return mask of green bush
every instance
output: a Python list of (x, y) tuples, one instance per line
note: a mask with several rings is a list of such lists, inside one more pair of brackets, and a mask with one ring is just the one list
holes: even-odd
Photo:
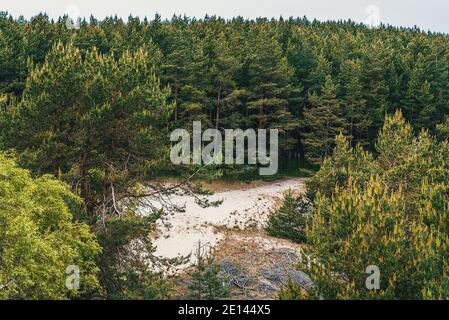
[[(97, 290), (99, 286), (99, 282), (97, 278), (98, 268), (96, 264), (96, 259), (101, 250), (95, 237), (84, 223), (74, 221), (70, 207), (81, 207), (81, 199), (71, 193), (67, 185), (50, 176), (44, 176), (33, 179), (28, 171), (18, 167), (14, 160), (0, 153), (0, 299), (60, 299), (75, 298), (89, 295)], [(69, 290), (65, 284), (71, 272), (69, 266), (76, 266), (79, 270), (79, 290), (75, 287)]]
[(281, 238), (289, 239), (299, 243), (306, 241), (306, 233), (305, 235), (307, 221), (312, 210), (312, 206), (311, 201), (304, 196), (295, 196), (289, 191), (285, 196), (282, 206), (271, 214), (268, 219), (267, 225), (265, 229), (269, 235)]
[(192, 282), (189, 286), (190, 292), (190, 298), (198, 300), (217, 300), (227, 298), (230, 294), (229, 290), (225, 285), (225, 279), (219, 274), (220, 270), (220, 266), (216, 262), (211, 252), (207, 252), (199, 243), (196, 255), (196, 262), (194, 265), (194, 270), (192, 274)]

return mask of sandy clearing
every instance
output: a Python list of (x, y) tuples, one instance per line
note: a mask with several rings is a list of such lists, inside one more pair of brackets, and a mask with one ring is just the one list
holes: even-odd
[[(224, 238), (224, 230), (229, 229), (237, 229), (244, 230), (259, 229), (263, 227), (270, 211), (288, 189), (296, 192), (304, 190), (304, 179), (298, 178), (291, 178), (283, 180), (265, 183), (252, 188), (241, 189), (218, 192), (208, 198), (212, 201), (223, 200), (222, 204), (217, 207), (202, 208), (195, 201), (194, 197), (173, 195), (170, 200), (177, 205), (185, 205), (185, 211), (170, 215), (165, 218), (165, 223), (158, 222), (158, 238), (154, 240), (154, 244), (157, 248), (155, 255), (165, 258), (174, 258), (188, 255), (194, 252), (199, 242), (215, 248)], [(178, 267), (178, 271), (188, 266), (188, 264)]]

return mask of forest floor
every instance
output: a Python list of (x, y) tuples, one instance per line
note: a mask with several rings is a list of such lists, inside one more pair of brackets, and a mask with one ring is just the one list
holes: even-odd
[(167, 217), (165, 223), (158, 224), (158, 237), (153, 241), (156, 248), (156, 255), (165, 258), (175, 258), (191, 254), (189, 262), (177, 267), (174, 271), (178, 297), (183, 299), (190, 281), (189, 273), (195, 260), (195, 252), (199, 244), (210, 249), (221, 269), (220, 273), (226, 281), (231, 292), (231, 299), (275, 299), (279, 289), (290, 280), (308, 287), (310, 282), (305, 274), (296, 270), (295, 266), (301, 257), (301, 245), (286, 240), (270, 237), (263, 229), (270, 213), (278, 207), (285, 192), (302, 193), (305, 189), (305, 180), (301, 178), (287, 178), (270, 182), (255, 181), (250, 183), (231, 183), (219, 181), (203, 184), (202, 188), (215, 192), (209, 197), (210, 201), (223, 200), (222, 204), (217, 207), (202, 208), (196, 203), (194, 198), (189, 196), (173, 196), (171, 202), (185, 205), (185, 210)]

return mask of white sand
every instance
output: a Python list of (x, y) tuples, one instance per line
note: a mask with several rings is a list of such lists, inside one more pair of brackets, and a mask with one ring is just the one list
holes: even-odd
[(213, 227), (236, 228), (242, 229), (255, 228), (262, 228), (264, 224), (276, 198), (282, 197), (283, 193), (291, 189), (296, 191), (304, 189), (304, 179), (294, 178), (275, 182), (263, 186), (245, 190), (235, 190), (217, 193), (207, 198), (211, 201), (224, 200), (220, 206), (216, 207), (201, 208), (192, 196), (181, 196), (173, 195), (170, 200), (177, 205), (185, 205), (185, 212), (179, 212), (165, 218), (170, 227), (158, 222), (159, 237), (153, 243), (158, 247), (155, 255), (165, 258), (174, 258), (194, 253), (199, 241), (212, 247), (216, 246), (225, 236)]

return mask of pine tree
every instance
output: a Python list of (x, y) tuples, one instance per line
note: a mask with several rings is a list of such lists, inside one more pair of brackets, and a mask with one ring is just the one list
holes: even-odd
[[(44, 13), (29, 20), (20, 17), (15, 19), (2, 12), (0, 19), (0, 92), (20, 100), (28, 74), (36, 67), (42, 65), (54, 42), (71, 43), (83, 52), (95, 49), (99, 53), (113, 56), (116, 61), (124, 54), (142, 48), (149, 53), (148, 58), (164, 85), (170, 85), (172, 93), (170, 99), (175, 102), (172, 117), (179, 127), (187, 127), (192, 120), (201, 120), (209, 127), (276, 128), (280, 130), (280, 152), (290, 156), (299, 152), (303, 157), (302, 130), (299, 125), (308, 102), (307, 93), (320, 95), (326, 76), (330, 75), (337, 86), (337, 98), (344, 110), (343, 117), (349, 123), (345, 126), (355, 143), (368, 144), (372, 150), (377, 131), (381, 127), (385, 113), (392, 113), (398, 108), (402, 108), (406, 117), (412, 121), (413, 126), (429, 128), (433, 134), (436, 123), (441, 123), (448, 111), (449, 90), (447, 84), (449, 80), (447, 34), (424, 34), (416, 29), (380, 28), (376, 30), (368, 30), (351, 22), (310, 23), (305, 17), (275, 20), (259, 19), (251, 21), (239, 17), (228, 21), (214, 16), (201, 19), (178, 17), (163, 22), (158, 15), (151, 21), (130, 16), (126, 22), (116, 16), (98, 20), (93, 17), (88, 21), (81, 21), (79, 30), (68, 30), (65, 25), (66, 16), (52, 22)], [(352, 71), (356, 76), (350, 77)]]
[(172, 98), (175, 106), (174, 113), (174, 121), (177, 122), (183, 120), (189, 123), (193, 120), (199, 120), (206, 121), (210, 118), (205, 113), (207, 102), (207, 97), (205, 89), (206, 77), (206, 58), (201, 41), (197, 36), (190, 31), (174, 30), (170, 36), (170, 40), (167, 51), (164, 54), (164, 59), (161, 71), (161, 79), (164, 84), (170, 85), (172, 92)]
[(369, 131), (369, 141), (372, 142), (378, 130), (382, 125), (385, 113), (389, 111), (388, 106), (389, 89), (386, 77), (386, 70), (388, 70), (392, 60), (392, 56), (391, 49), (382, 40), (377, 40), (366, 47), (363, 52), (362, 65), (362, 81), (363, 85), (364, 99), (366, 102), (366, 110), (368, 110), (370, 119), (372, 124)]
[(348, 60), (342, 63), (339, 81), (339, 89), (341, 97), (343, 112), (347, 131), (352, 142), (355, 145), (359, 143), (365, 147), (368, 143), (368, 130), (372, 123), (369, 116), (369, 113), (366, 107), (366, 101), (363, 96), (362, 71), (362, 66), (360, 60)]
[(228, 102), (228, 95), (237, 88), (235, 79), (237, 70), (240, 66), (238, 62), (232, 53), (231, 49), (223, 32), (218, 35), (211, 33), (205, 43), (205, 52), (207, 56), (207, 75), (209, 83), (207, 89), (210, 99), (215, 106), (215, 128), (218, 129), (220, 128), (221, 111), (224, 103)]
[(225, 279), (219, 275), (220, 267), (215, 261), (211, 252), (206, 250), (199, 242), (195, 256), (196, 261), (194, 265), (195, 270), (192, 274), (192, 282), (189, 286), (191, 293), (191, 298), (198, 300), (216, 300), (226, 298), (229, 296), (229, 290), (225, 285)]
[(269, 235), (276, 237), (288, 239), (296, 242), (301, 243), (306, 241), (306, 230), (307, 222), (312, 213), (312, 202), (304, 196), (296, 196), (291, 193), (286, 193), (283, 201), (282, 206), (277, 210), (270, 214), (267, 224), (265, 229)]
[(426, 67), (428, 64), (423, 55), (419, 53), (416, 59), (416, 61), (411, 71), (410, 78), (405, 96), (402, 103), (406, 114), (406, 118), (414, 125), (432, 125), (433, 121), (432, 116), (436, 110), (433, 104), (433, 96), (430, 90), (430, 84), (426, 79), (428, 72)]
[(344, 131), (344, 125), (341, 117), (342, 113), (340, 102), (336, 99), (336, 89), (331, 77), (327, 75), (325, 83), (321, 90), (321, 95), (309, 94), (309, 107), (304, 110), (304, 127), (308, 131), (303, 133), (304, 138), (303, 142), (308, 152), (309, 158), (313, 161), (319, 161), (331, 154), (334, 144), (335, 138), (339, 133)]
[(434, 97), (434, 103), (436, 110), (435, 116), (438, 122), (443, 121), (445, 116), (449, 113), (449, 89), (447, 85), (449, 81), (449, 56), (445, 54), (445, 50), (444, 46), (440, 42), (433, 50), (433, 54), (431, 58), (429, 58), (431, 70), (431, 72), (428, 77), (430, 80), (430, 84), (431, 92)]
[(299, 86), (292, 82), (293, 69), (289, 64), (287, 58), (283, 56), (282, 47), (275, 37), (263, 26), (251, 28), (251, 38), (247, 46), (249, 52), (244, 69), (246, 73), (247, 87), (246, 111), (249, 113), (250, 127), (265, 129), (269, 128), (278, 129), (280, 138), (279, 148), (283, 151), (291, 151), (295, 149), (298, 143), (297, 133), (299, 128), (300, 105), (298, 99), (302, 90)]
[(426, 80), (417, 94), (417, 101), (418, 109), (420, 110), (419, 115), (417, 122), (417, 125), (422, 128), (428, 128), (433, 131), (437, 122), (439, 117), (437, 108), (434, 97), (431, 91), (430, 83)]
[(447, 117), (443, 123), (437, 125), (436, 130), (437, 132), (437, 136), (442, 140), (449, 140), (449, 117)]
[(332, 75), (332, 66), (331, 64), (322, 51), (318, 54), (316, 54), (315, 66), (309, 75), (308, 80), (307, 79), (308, 84), (307, 88), (309, 93), (313, 93), (314, 92), (319, 93), (325, 84), (327, 76)]
[(262, 27), (252, 29), (253, 38), (249, 45), (251, 51), (247, 58), (247, 66), (248, 86), (251, 96), (247, 104), (247, 108), (252, 111), (251, 118), (254, 122), (254, 126), (258, 128), (268, 128), (282, 121), (284, 117), (289, 117), (288, 106), (288, 99), (289, 92), (292, 88), (289, 84), (293, 71), (286, 58), (283, 58), (281, 48), (278, 42)]
[(27, 59), (25, 41), (26, 39), (23, 35), (23, 29), (13, 22), (11, 17), (8, 19), (7, 15), (0, 12), (0, 94), (12, 94), (19, 98), (22, 93), (27, 71)]
[[(28, 78), (24, 97), (12, 115), (9, 128), (2, 128), (5, 147), (15, 148), (19, 152), (21, 162), (36, 172), (51, 173), (65, 178), (78, 187), (75, 191), (80, 193), (87, 207), (96, 211), (108, 195), (119, 202), (119, 195), (124, 193), (144, 175), (150, 162), (157, 163), (165, 152), (163, 141), (165, 126), (164, 120), (169, 116), (170, 107), (166, 102), (168, 92), (160, 90), (159, 83), (152, 70), (152, 64), (147, 52), (141, 50), (133, 54), (126, 53), (117, 61), (110, 55), (101, 55), (95, 49), (84, 53), (71, 45), (57, 43), (47, 57), (43, 66), (35, 68)], [(117, 203), (107, 210), (117, 211)]]
[[(449, 254), (449, 237), (447, 233), (448, 208), (449, 150), (446, 142), (440, 143), (423, 130), (416, 138), (411, 127), (398, 111), (394, 116), (387, 116), (377, 143), (377, 157), (350, 149), (342, 136), (331, 158), (326, 159), (325, 164), (313, 179), (316, 197), (313, 202), (314, 212), (307, 229), (307, 240), (309, 244), (305, 249), (305, 256), (310, 258), (300, 261), (300, 268), (309, 274), (314, 284), (313, 288), (288, 287), (281, 294), (285, 297), (323, 299), (447, 299), (449, 292), (447, 288), (448, 275), (445, 271)], [(366, 285), (368, 266), (377, 266), (380, 272), (380, 281), (378, 290), (369, 290)], [(366, 167), (371, 167), (373, 172), (367, 172)]]

